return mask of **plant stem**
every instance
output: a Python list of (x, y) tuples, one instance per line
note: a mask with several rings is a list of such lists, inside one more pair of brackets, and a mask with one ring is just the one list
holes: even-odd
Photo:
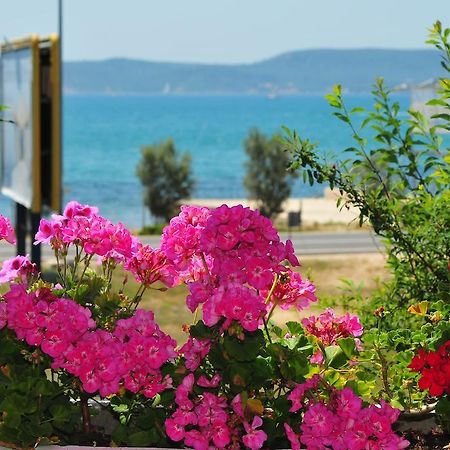
[(381, 367), (381, 369), (383, 385), (385, 392), (389, 399), (390, 401), (392, 398), (392, 394), (389, 387), (388, 374), (388, 364), (381, 350), (378, 346), (375, 346), (375, 351), (379, 359)]
[(80, 398), (81, 412), (82, 414), (83, 432), (87, 434), (92, 432), (90, 431), (92, 431), (90, 414), (88, 402), (89, 397), (84, 394), (82, 394)]
[(268, 339), (271, 345), (273, 343), (271, 338), (270, 333), (268, 329), (267, 322), (264, 318), (263, 316), (263, 322), (265, 331)]
[(278, 275), (279, 274), (275, 274), (274, 280), (270, 289), (265, 300), (265, 303), (268, 304), (273, 293), (279, 278)]

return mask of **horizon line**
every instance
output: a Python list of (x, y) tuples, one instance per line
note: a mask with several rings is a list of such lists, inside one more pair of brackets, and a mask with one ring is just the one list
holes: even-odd
[(439, 53), (433, 48), (422, 47), (420, 48), (406, 48), (384, 47), (360, 47), (356, 48), (348, 47), (341, 47), (337, 48), (331, 47), (315, 47), (317, 48), (297, 49), (289, 50), (276, 54), (272, 56), (250, 62), (209, 62), (183, 61), (152, 59), (147, 59), (140, 57), (118, 56), (113, 56), (98, 58), (76, 59), (64, 59), (65, 64), (66, 63), (105, 62), (123, 60), (159, 64), (188, 65), (215, 66), (248, 66), (263, 63), (282, 56), (294, 53), (302, 53), (328, 51), (342, 52), (381, 51), (404, 52), (432, 52)]

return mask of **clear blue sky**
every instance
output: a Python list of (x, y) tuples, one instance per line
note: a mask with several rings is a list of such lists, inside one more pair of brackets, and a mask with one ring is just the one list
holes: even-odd
[[(316, 48), (358, 48), (371, 47), (394, 48), (423, 48), (427, 29), (438, 18), (450, 28), (450, 0), (185, 0), (64, 0), (64, 56), (66, 60), (97, 59), (124, 57), (164, 61), (219, 63), (241, 63), (257, 61), (289, 50)], [(13, 38), (34, 32), (48, 34), (57, 30), (57, 0), (0, 0), (0, 38)]]

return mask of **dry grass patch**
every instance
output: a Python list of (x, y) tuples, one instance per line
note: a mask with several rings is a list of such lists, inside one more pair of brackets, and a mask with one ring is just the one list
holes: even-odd
[[(302, 257), (301, 273), (312, 280), (316, 285), (319, 299), (339, 295), (343, 279), (351, 279), (356, 285), (363, 283), (364, 287), (362, 291), (365, 296), (376, 288), (378, 279), (385, 279), (388, 275), (385, 265), (386, 257), (381, 254), (354, 254), (350, 255), (327, 255)], [(183, 324), (191, 324), (194, 319), (194, 315), (190, 313), (185, 304), (187, 290), (183, 285), (164, 292), (149, 290), (145, 293), (141, 306), (154, 312), (156, 318), (162, 329), (170, 334), (181, 342), (186, 339), (186, 335), (182, 330)], [(305, 311), (284, 311), (278, 310), (274, 315), (274, 321), (281, 325), (290, 320), (298, 320), (303, 317), (324, 308), (320, 304)], [(137, 286), (134, 282), (130, 282), (129, 293), (134, 293)]]
[[(350, 255), (332, 255), (306, 256), (300, 259), (302, 264), (300, 270), (303, 276), (309, 278), (316, 284), (319, 300), (336, 296), (341, 293), (342, 279), (350, 279), (357, 285), (361, 283), (365, 286), (361, 292), (366, 296), (377, 287), (377, 280), (384, 279), (389, 275), (385, 267), (385, 256), (381, 254), (352, 254)], [(149, 288), (144, 294), (140, 307), (154, 311), (156, 319), (162, 329), (171, 335), (181, 343), (185, 341), (187, 335), (182, 330), (184, 324), (192, 324), (195, 316), (186, 308), (185, 301), (188, 292), (185, 286), (178, 287), (164, 291)], [(274, 321), (281, 325), (290, 320), (297, 320), (323, 309), (320, 303), (303, 312), (277, 310), (274, 315)], [(137, 292), (138, 285), (129, 273), (124, 293), (132, 297)], [(117, 268), (113, 280), (113, 289), (117, 291), (121, 288), (125, 274), (123, 270)]]
[(369, 254), (326, 255), (314, 256), (304, 256), (301, 260), (302, 265), (300, 269), (301, 274), (313, 281), (317, 288), (316, 293), (319, 299), (319, 303), (306, 310), (302, 311), (291, 310), (287, 311), (283, 311), (279, 309), (274, 313), (274, 321), (281, 325), (288, 321), (293, 320), (297, 321), (306, 316), (322, 311), (324, 307), (321, 303), (322, 298), (328, 300), (342, 294), (343, 280), (347, 279), (352, 281), (356, 286), (361, 285), (361, 292), (365, 297), (375, 290), (381, 281), (386, 280), (389, 276), (389, 272), (386, 266), (386, 255), (379, 253), (371, 253)]

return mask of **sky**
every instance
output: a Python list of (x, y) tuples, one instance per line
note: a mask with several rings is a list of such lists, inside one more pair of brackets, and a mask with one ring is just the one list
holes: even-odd
[[(63, 56), (65, 60), (90, 60), (123, 57), (160, 61), (214, 63), (249, 63), (262, 60), (290, 50), (321, 48), (424, 48), (428, 27), (437, 19), (450, 28), (450, 0), (158, 0), (63, 0)], [(26, 36), (32, 32), (44, 35), (57, 31), (57, 0), (0, 0), (0, 39)]]

